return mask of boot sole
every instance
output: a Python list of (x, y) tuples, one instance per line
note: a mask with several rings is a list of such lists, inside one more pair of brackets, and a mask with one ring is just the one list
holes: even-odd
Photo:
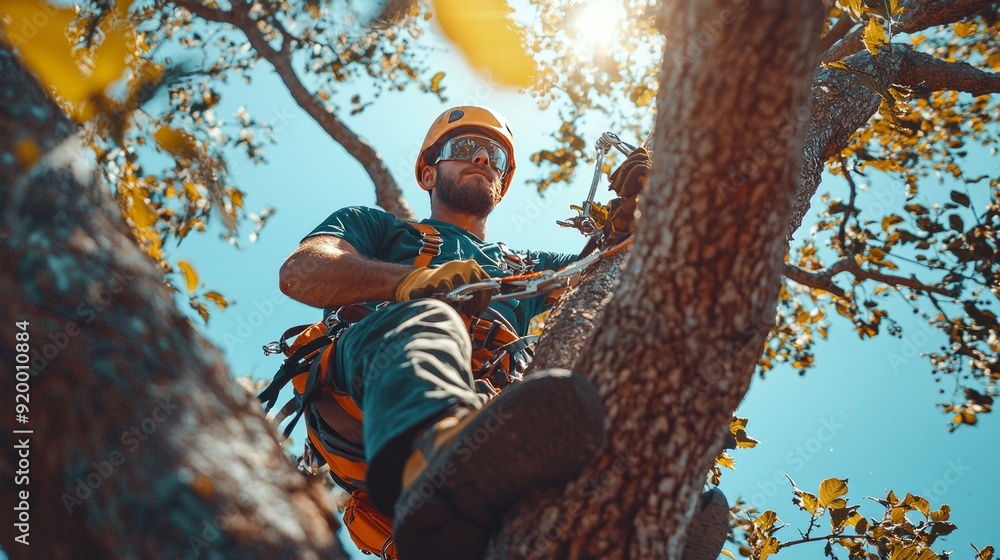
[(564, 370), (550, 370), (530, 376), (523, 381), (507, 388), (459, 432), (449, 446), (435, 455), (421, 475), (403, 491), (396, 503), (394, 536), (400, 560), (446, 559), (480, 559), (490, 537), (507, 509), (527, 491), (566, 482), (578, 475), (604, 443), (604, 407), (593, 384), (586, 379)]
[(730, 533), (729, 516), (729, 506), (725, 495), (716, 487), (703, 494), (699, 508), (695, 514), (688, 529), (688, 539), (682, 554), (682, 560), (715, 560), (719, 555)]

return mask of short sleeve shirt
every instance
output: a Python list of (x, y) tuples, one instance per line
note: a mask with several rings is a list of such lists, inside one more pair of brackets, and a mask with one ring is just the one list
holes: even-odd
[[(363, 256), (380, 261), (401, 264), (411, 264), (417, 256), (422, 246), (421, 236), (413, 227), (384, 211), (366, 207), (352, 206), (335, 211), (306, 237), (321, 235), (332, 235), (347, 241)], [(432, 219), (426, 219), (419, 222), (435, 227), (442, 239), (439, 253), (428, 266), (435, 267), (450, 261), (473, 259), (492, 277), (502, 277), (515, 274), (504, 257), (504, 250), (499, 243), (484, 241), (464, 229), (449, 223)], [(505, 317), (520, 335), (525, 335), (531, 318), (546, 309), (546, 294), (534, 297), (491, 302), (490, 307)], [(523, 260), (533, 265), (532, 271), (556, 270), (576, 260), (576, 255), (542, 251), (512, 251)]]

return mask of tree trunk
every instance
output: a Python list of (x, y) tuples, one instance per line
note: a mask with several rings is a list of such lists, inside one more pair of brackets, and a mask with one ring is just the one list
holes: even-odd
[[(690, 516), (733, 410), (745, 394), (765, 337), (773, 323), (791, 204), (795, 194), (807, 120), (794, 116), (808, 113), (811, 79), (818, 55), (818, 41), (824, 10), (821, 2), (694, 0), (663, 3), (662, 25), (669, 42), (658, 99), (653, 175), (643, 197), (638, 237), (596, 334), (575, 369), (596, 381), (608, 406), (610, 444), (577, 480), (560, 493), (552, 491), (521, 504), (507, 519), (507, 525), (491, 546), (489, 558), (678, 558)], [(731, 180), (731, 169), (743, 169), (743, 179), (736, 185)], [(788, 122), (776, 135), (774, 123)], [(755, 157), (763, 147), (768, 157)]]
[[(80, 143), (73, 126), (7, 49), (0, 48), (0, 187), (2, 222), (0, 233), (0, 289), (3, 295), (0, 391), (10, 403), (2, 443), (0, 503), (13, 508), (27, 491), (28, 546), (14, 539), (24, 531), (7, 522), (0, 529), (4, 549), (14, 558), (212, 558), (216, 559), (345, 558), (334, 535), (337, 524), (321, 485), (295, 472), (254, 400), (234, 383), (218, 354), (179, 313), (159, 270), (136, 248), (107, 190), (96, 178), (89, 150)], [(27, 332), (31, 370), (25, 423), (14, 424), (15, 383), (16, 332)], [(43, 157), (30, 167), (32, 146), (39, 148)], [(15, 152), (30, 169), (20, 167)], [(14, 322), (29, 322), (23, 331)]]

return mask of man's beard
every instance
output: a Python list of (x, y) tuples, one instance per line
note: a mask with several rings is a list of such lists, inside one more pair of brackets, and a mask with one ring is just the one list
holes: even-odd
[(490, 188), (484, 189), (473, 186), (460, 187), (458, 183), (459, 175), (447, 176), (442, 173), (438, 173), (436, 185), (437, 194), (440, 201), (451, 210), (484, 218), (491, 212), (501, 199), (502, 184), (499, 178), (491, 182)]

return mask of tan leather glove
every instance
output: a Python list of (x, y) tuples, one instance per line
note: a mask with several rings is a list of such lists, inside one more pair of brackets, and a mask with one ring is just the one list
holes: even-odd
[[(395, 291), (395, 301), (404, 301), (421, 298), (429, 297), (433, 295), (446, 293), (460, 286), (487, 280), (489, 276), (474, 259), (459, 261), (451, 261), (436, 268), (418, 267), (404, 277), (397, 285)], [(471, 316), (477, 316), (485, 310), (492, 296), (490, 291), (484, 290), (472, 294), (472, 299), (459, 304), (459, 312)]]
[(621, 198), (634, 198), (640, 194), (648, 179), (651, 162), (648, 152), (641, 147), (631, 153), (619, 167), (609, 175), (610, 184), (609, 189), (613, 191)]
[(651, 166), (651, 161), (647, 151), (640, 147), (631, 153), (626, 159), (609, 177), (610, 182), (609, 189), (619, 195), (609, 202), (609, 216), (603, 230), (611, 244), (618, 244), (634, 232), (635, 211), (637, 207), (638, 199), (648, 179)]

